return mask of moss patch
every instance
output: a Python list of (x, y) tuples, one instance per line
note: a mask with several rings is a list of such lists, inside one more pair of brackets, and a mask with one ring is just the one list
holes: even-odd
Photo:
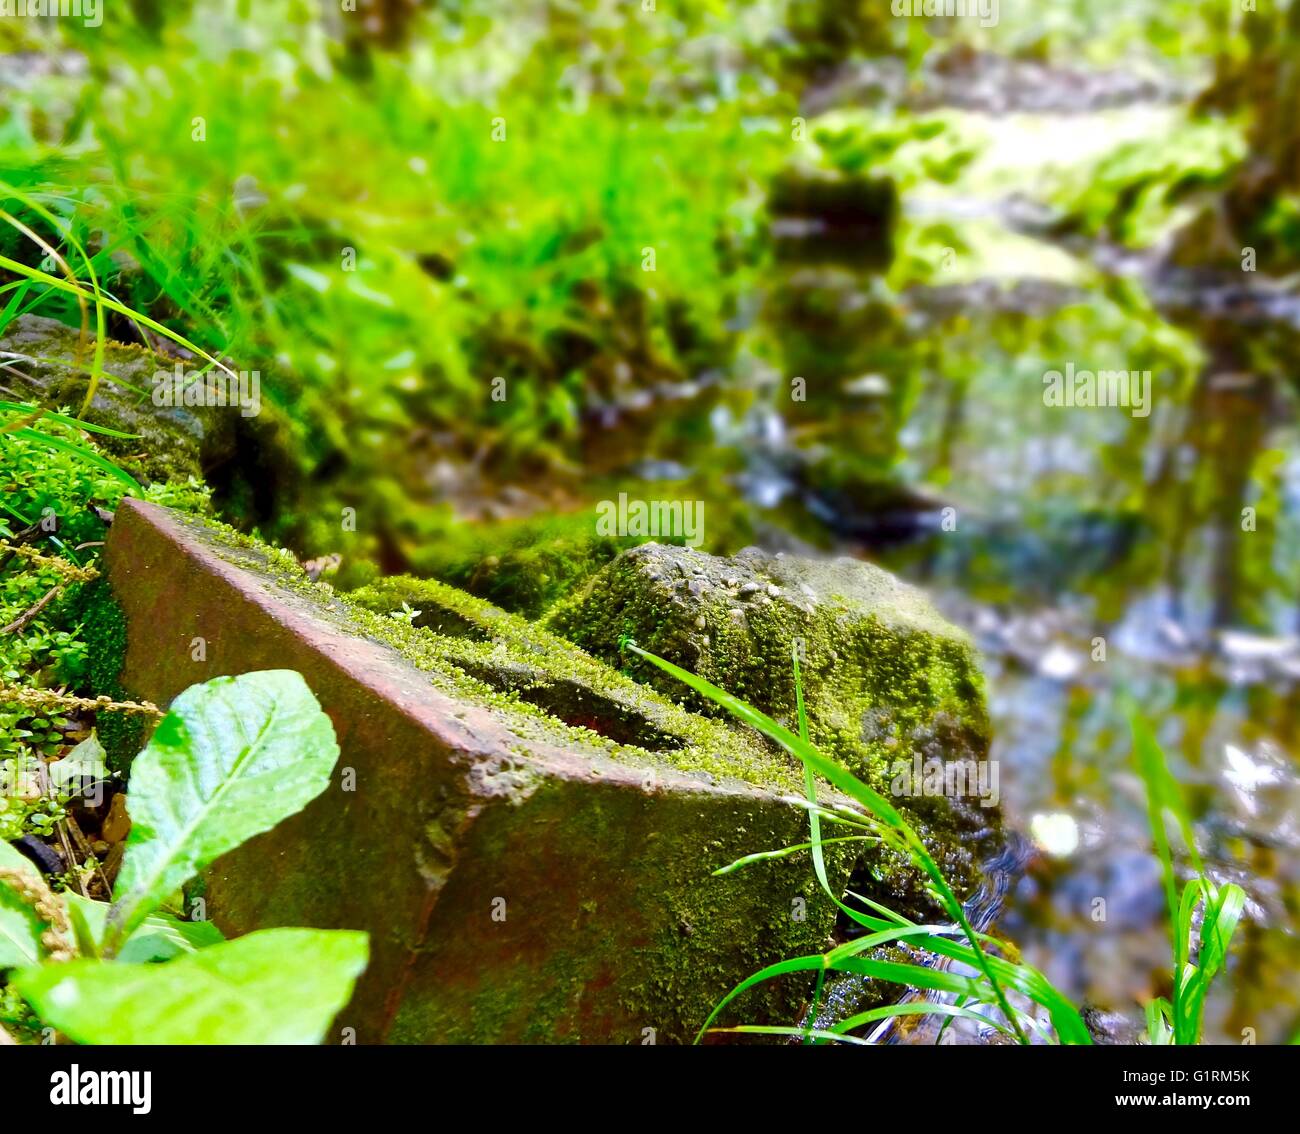
[(682, 548), (648, 544), (625, 555), (600, 574), (583, 593), (554, 610), (546, 624), (597, 657), (700, 712), (715, 715), (722, 711), (663, 673), (621, 651), (629, 638), (789, 723), (796, 718), (792, 652), (798, 647), (813, 739), (870, 780), (883, 762), (911, 753), (933, 732), (943, 732), (961, 752), (982, 754), (989, 739), (981, 676), (969, 640), (939, 617), (922, 594), (876, 568), (855, 561), (813, 562), (752, 554), (724, 560)]
[[(92, 695), (122, 700), (128, 696), (120, 681), (127, 641), (126, 617), (113, 597), (107, 580), (102, 578), (80, 588), (73, 603), (73, 616), (80, 625), (82, 638), (87, 643), (89, 660), (85, 684)], [(145, 721), (140, 715), (117, 712), (99, 712), (96, 721), (97, 734), (107, 753), (110, 768), (124, 772), (143, 744)]]

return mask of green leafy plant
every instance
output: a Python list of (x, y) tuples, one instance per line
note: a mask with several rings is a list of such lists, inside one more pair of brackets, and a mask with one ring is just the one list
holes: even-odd
[[(103, 440), (128, 439), (132, 436), (27, 402), (0, 400), (0, 767), (14, 773), (0, 777), (0, 839), (41, 832), (48, 801), (21, 798), (8, 788), (24, 764), (38, 757), (57, 758), (79, 727), (66, 713), (77, 708), (104, 709), (92, 701), (99, 694), (117, 697), (111, 661), (92, 648), (87, 624), (111, 619), (111, 601), (97, 567), (111, 513), (128, 493), (189, 511), (206, 511), (207, 489), (192, 480), (184, 484), (155, 483), (143, 488), (99, 447)], [(99, 721), (104, 737), (113, 729), (102, 712)]]
[(42, 1021), (80, 1043), (317, 1043), (347, 999), (368, 958), (367, 936), (360, 932), (306, 929), (270, 929), (225, 942), (214, 926), (181, 918), (176, 898), (185, 883), (223, 854), (303, 808), (326, 788), (339, 753), (332, 726), (300, 675), (291, 671), (263, 671), (194, 685), (179, 696), (132, 767), (128, 802), (133, 823), (111, 905), (70, 894), (52, 896), (33, 867), (8, 844), (0, 843), (0, 969), (10, 969), (9, 986), (28, 1002)]
[[(1196, 848), (1190, 820), (1178, 783), (1169, 772), (1165, 757), (1148, 722), (1131, 706), (1130, 712), (1135, 762), (1147, 792), (1149, 822), (1160, 863), (1167, 904), (1173, 956), (1172, 1000), (1161, 997), (1148, 1002), (1146, 1011), (1148, 1042), (1154, 1045), (1194, 1045), (1200, 1043), (1206, 997), (1214, 979), (1224, 967), (1230, 943), (1245, 907), (1245, 892), (1233, 883), (1217, 886), (1209, 879)], [(1167, 823), (1172, 817), (1196, 874), (1179, 893)]]
[[(813, 1019), (826, 972), (852, 973), (920, 990), (953, 994), (958, 1002), (947, 1004), (920, 1001), (887, 1005), (852, 1016), (825, 1030), (809, 1026), (745, 1025), (718, 1031), (799, 1036), (809, 1040), (862, 1043), (849, 1034), (862, 1026), (895, 1016), (928, 1015), (975, 1018), (1027, 1044), (1031, 1030), (1047, 1034), (1037, 1017), (1012, 1005), (1006, 992), (1010, 988), (1046, 1010), (1057, 1042), (1090, 1045), (1090, 1036), (1077, 1010), (1036, 969), (989, 954), (988, 947), (998, 942), (974, 929), (954, 891), (920, 837), (889, 800), (809, 743), (797, 654), (793, 657), (799, 720), (799, 735), (722, 689), (629, 642), (626, 646), (784, 747), (803, 763), (811, 830), (810, 843), (756, 856), (724, 868), (724, 872), (760, 858), (810, 848), (819, 885), (839, 909), (869, 933), (825, 953), (788, 959), (763, 968), (739, 984), (721, 1000), (701, 1029), (697, 1041), (708, 1031), (719, 1014), (743, 992), (764, 981), (790, 973), (816, 973)], [(909, 858), (929, 879), (932, 894), (952, 919), (953, 925), (919, 925), (861, 895), (849, 894), (873, 913), (851, 907), (830, 887), (823, 853), (822, 821), (846, 825), (863, 833), (849, 838), (872, 838)], [(923, 964), (882, 959), (868, 954), (890, 945), (901, 945), (973, 967), (978, 975), (967, 976)], [(865, 810), (820, 806), (815, 791), (818, 776)], [(991, 1006), (1002, 1016), (1001, 1022), (974, 1011), (972, 1002)]]

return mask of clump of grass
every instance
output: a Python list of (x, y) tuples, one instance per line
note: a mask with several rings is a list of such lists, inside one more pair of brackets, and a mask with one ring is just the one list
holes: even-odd
[[(869, 932), (862, 937), (821, 954), (791, 958), (761, 969), (724, 996), (701, 1028), (697, 1041), (709, 1031), (801, 1036), (807, 1041), (866, 1043), (850, 1034), (862, 1026), (896, 1016), (931, 1015), (953, 1018), (974, 1018), (1027, 1045), (1031, 1031), (1064, 1044), (1091, 1044), (1090, 1036), (1077, 1010), (1035, 968), (991, 955), (987, 948), (997, 941), (975, 930), (947, 879), (918, 834), (887, 799), (809, 743), (797, 654), (794, 658), (799, 735), (722, 689), (628, 642), (628, 648), (783, 746), (804, 764), (811, 836), (809, 843), (751, 857), (724, 869), (729, 870), (758, 859), (810, 848), (818, 883), (839, 909)], [(766, 980), (795, 972), (815, 972), (817, 980), (810, 1020), (814, 1019), (827, 972), (852, 973), (913, 989), (952, 994), (957, 1003), (908, 1002), (877, 1007), (820, 1030), (811, 1026), (749, 1025), (712, 1030), (717, 1016), (743, 992)], [(822, 821), (846, 825), (862, 833), (848, 838), (875, 840), (907, 856), (930, 880), (931, 892), (952, 919), (953, 925), (919, 925), (863, 896), (850, 894), (873, 914), (849, 906), (830, 887), (824, 862)], [(886, 946), (899, 944), (970, 966), (977, 974), (968, 976), (918, 963), (893, 961), (867, 955)], [(816, 778), (820, 777), (865, 809), (861, 811), (823, 807), (817, 803)], [(1011, 989), (1048, 1011), (1050, 1033), (1035, 1015), (1013, 1007), (1006, 991)], [(971, 1004), (989, 1005), (1002, 1019), (978, 1013)]]
[[(1168, 909), (1173, 961), (1171, 999), (1155, 998), (1146, 1005), (1147, 1039), (1151, 1045), (1194, 1045), (1200, 1043), (1206, 997), (1213, 980), (1224, 967), (1230, 942), (1242, 915), (1245, 902), (1244, 890), (1236, 884), (1215, 885), (1208, 876), (1196, 848), (1190, 821), (1179, 785), (1170, 773), (1163, 753), (1147, 721), (1130, 705), (1135, 763), (1146, 788), (1149, 821), (1161, 867)], [(1173, 819), (1196, 874), (1179, 894), (1166, 818)], [(1198, 911), (1202, 912), (1199, 928), (1195, 925)]]

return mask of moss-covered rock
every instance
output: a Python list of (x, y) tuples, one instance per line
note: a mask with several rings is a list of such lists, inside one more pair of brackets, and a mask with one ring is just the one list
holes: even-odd
[[(798, 650), (811, 739), (880, 791), (894, 790), (901, 762), (915, 768), (914, 760), (982, 762), (987, 754), (989, 730), (981, 673), (971, 644), (964, 634), (941, 618), (923, 593), (874, 566), (849, 559), (814, 561), (752, 551), (724, 560), (681, 547), (648, 543), (621, 555), (581, 592), (552, 611), (546, 625), (596, 656), (703, 715), (723, 711), (622, 647), (629, 640), (691, 671), (791, 725), (797, 720), (792, 654)], [(909, 795), (901, 801), (934, 840), (933, 851), (958, 885), (975, 886), (981, 859), (995, 850), (999, 824), (996, 800), (978, 799), (969, 790), (956, 797), (948, 794)], [(875, 874), (902, 908), (918, 909), (914, 885), (901, 874), (893, 883), (880, 871)]]
[(915, 746), (942, 717), (956, 749), (980, 754), (987, 747), (988, 727), (979, 669), (969, 639), (939, 616), (923, 593), (871, 565), (854, 560), (814, 561), (752, 550), (726, 560), (676, 546), (648, 543), (624, 553), (577, 596), (555, 609), (546, 624), (599, 659), (624, 667), (637, 678), (704, 713), (718, 714), (717, 708), (670, 677), (621, 651), (629, 638), (781, 718), (793, 720), (796, 707), (791, 652), (799, 649), (805, 697), (817, 739), (867, 776), (877, 763)]
[[(238, 409), (227, 407), (158, 407), (152, 402), (154, 372), (173, 368), (175, 361), (140, 346), (105, 341), (103, 373), (85, 420), (133, 435), (128, 438), (98, 436), (99, 443), (122, 465), (146, 480), (184, 483), (191, 476), (201, 479), (203, 463), (221, 459), (233, 449)], [(93, 336), (82, 342), (79, 331), (51, 318), (25, 314), (13, 321), (0, 341), (0, 350), (8, 352), (11, 365), (5, 382), (21, 396), (47, 408), (61, 406), (79, 409), (87, 391), (94, 351)]]

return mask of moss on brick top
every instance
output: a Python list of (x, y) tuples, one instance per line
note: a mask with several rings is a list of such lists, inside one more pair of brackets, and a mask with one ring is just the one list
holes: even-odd
[(312, 582), (292, 555), (213, 521), (174, 517), (227, 562), (257, 574), (341, 628), (393, 647), (448, 695), (489, 710), (522, 741), (521, 752), (530, 740), (603, 755), (646, 768), (667, 767), (715, 781), (737, 781), (802, 795), (802, 778), (797, 762), (754, 737), (687, 710), (594, 659), (549, 631), (445, 584), (406, 577), (389, 578), (345, 596), (323, 583)]

